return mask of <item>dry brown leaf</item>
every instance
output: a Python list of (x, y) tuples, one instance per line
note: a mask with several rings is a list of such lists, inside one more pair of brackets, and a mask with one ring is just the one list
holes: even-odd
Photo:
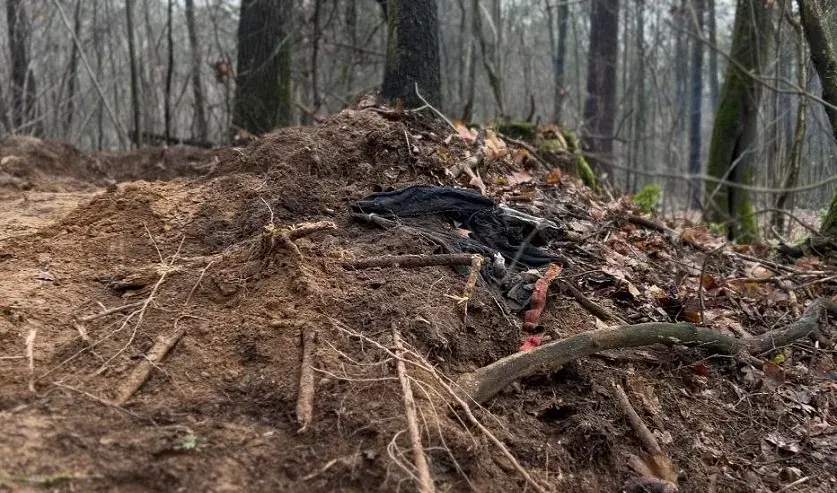
[(506, 179), (509, 185), (517, 185), (533, 181), (533, 178), (528, 172), (522, 171), (520, 172), (514, 172), (507, 176)]
[(558, 167), (554, 167), (548, 173), (545, 180), (547, 184), (559, 184), (562, 176), (562, 171)]

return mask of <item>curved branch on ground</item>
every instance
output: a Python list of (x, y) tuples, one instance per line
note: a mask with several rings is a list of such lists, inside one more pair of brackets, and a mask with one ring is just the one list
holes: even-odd
[(757, 355), (816, 333), (820, 330), (819, 321), (824, 313), (837, 314), (837, 302), (826, 299), (817, 299), (809, 306), (798, 320), (782, 328), (752, 338), (738, 338), (718, 333), (708, 328), (681, 323), (668, 323), (656, 322), (622, 326), (611, 329), (592, 330), (538, 347), (528, 351), (515, 353), (460, 377), (456, 382), (465, 395), (478, 403), (485, 402), (516, 380), (531, 375), (552, 371), (574, 360), (607, 350), (645, 346), (655, 344), (696, 346), (713, 353), (735, 355)]

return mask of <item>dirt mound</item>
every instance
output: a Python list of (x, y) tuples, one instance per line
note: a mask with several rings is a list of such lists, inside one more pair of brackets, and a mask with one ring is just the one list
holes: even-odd
[[(100, 155), (87, 155), (51, 142), (28, 150), (44, 163), (24, 179), (34, 182), (53, 170), (81, 183), (120, 178), (173, 179), (165, 182), (131, 181), (104, 190), (57, 222), (0, 237), (0, 488), (39, 487), (62, 490), (360, 491), (412, 489), (413, 466), (394, 354), (394, 330), (414, 353), (407, 366), (418, 407), (422, 440), (437, 488), (448, 491), (519, 491), (525, 483), (518, 468), (445, 392), (449, 380), (518, 351), (527, 334), (521, 334), (522, 313), (500, 287), (482, 279), (463, 311), (466, 274), (449, 267), (346, 269), (346, 260), (389, 254), (437, 253), (438, 242), (406, 222), (388, 230), (357, 221), (348, 206), (371, 192), (417, 184), (454, 184), (446, 170), (474, 152), (473, 140), (454, 136), (439, 122), (388, 110), (347, 110), (314, 127), (283, 129), (241, 147), (177, 157), (169, 153), (118, 174), (119, 155), (108, 157), (106, 172), (95, 168)], [(627, 384), (631, 399), (681, 472), (677, 478), (682, 491), (763, 491), (806, 477), (811, 492), (833, 489), (836, 386), (814, 378), (834, 369), (833, 353), (783, 348), (780, 373), (740, 365), (734, 358), (707, 360), (701, 351), (679, 347), (605, 353), (514, 384), (473, 414), (537, 482), (557, 491), (617, 491), (633, 475), (626, 458), (643, 448), (612, 397), (612, 378)], [(741, 269), (755, 267), (730, 256), (704, 267), (705, 253), (627, 221), (628, 204), (601, 205), (574, 177), (530, 163), (519, 152), (483, 165), (478, 176), (494, 199), (560, 222), (570, 234), (549, 247), (571, 261), (559, 276), (629, 322), (682, 320), (704, 311), (718, 330), (741, 330), (787, 323), (801, 305)], [(544, 339), (570, 337), (602, 324), (567, 293), (554, 288), (538, 325)], [(297, 407), (303, 334), (316, 331), (314, 408), (311, 425), (299, 433)], [(161, 342), (182, 335), (163, 360), (152, 356)], [(317, 224), (318, 232), (288, 242), (299, 224)], [(746, 279), (740, 291), (721, 281), (732, 272)], [(154, 369), (146, 383), (131, 385), (141, 368)], [(172, 160), (155, 176), (154, 160)], [(804, 288), (825, 293), (826, 282)], [(702, 282), (703, 308), (694, 309)], [(695, 243), (715, 239), (691, 233)], [(727, 308), (731, 291), (738, 311)]]
[(88, 189), (94, 186), (106, 186), (115, 182), (135, 180), (168, 180), (177, 177), (195, 177), (205, 173), (212, 164), (214, 152), (186, 146), (176, 146), (165, 148), (145, 148), (125, 153), (100, 152), (87, 154), (64, 142), (43, 140), (34, 137), (19, 135), (10, 135), (0, 141), (0, 192), (15, 190), (36, 190), (42, 192), (58, 192)]

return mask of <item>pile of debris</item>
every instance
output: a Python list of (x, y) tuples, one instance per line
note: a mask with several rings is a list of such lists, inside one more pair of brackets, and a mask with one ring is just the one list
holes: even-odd
[[(837, 390), (833, 322), (835, 268), (807, 255), (788, 264), (760, 246), (731, 246), (698, 225), (668, 223), (641, 214), (629, 198), (603, 202), (578, 176), (594, 186), (571, 136), (555, 126), (508, 125), (475, 130), (397, 109), (370, 106), (341, 112), (317, 126), (279, 130), (240, 147), (196, 152), (183, 177), (168, 181), (120, 183), (102, 190), (102, 175), (79, 169), (68, 171), (89, 196), (55, 223), (0, 240), (0, 372), (0, 432), (7, 442), (0, 452), (0, 485), (32, 483), (71, 489), (264, 489), (318, 491), (418, 488), (424, 491), (565, 491), (762, 491), (803, 486), (809, 491), (832, 491), (837, 480)], [(0, 149), (22, 164), (40, 162), (22, 150)], [(23, 199), (50, 183), (33, 182)]]

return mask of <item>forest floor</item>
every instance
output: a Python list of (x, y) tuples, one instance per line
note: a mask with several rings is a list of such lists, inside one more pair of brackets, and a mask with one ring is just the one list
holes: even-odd
[[(417, 483), (396, 359), (411, 357), (405, 369), (416, 400), (420, 435), (437, 491), (589, 491), (619, 491), (643, 474), (660, 477), (682, 491), (835, 491), (837, 484), (837, 360), (834, 321), (824, 321), (819, 343), (803, 339), (757, 356), (761, 365), (678, 345), (606, 351), (518, 381), (468, 414), (445, 389), (446, 382), (518, 351), (531, 334), (522, 331), (523, 312), (497, 284), (481, 278), (463, 310), (467, 274), (448, 267), (348, 269), (345, 262), (384, 254), (438, 254), (438, 244), (407, 227), (385, 229), (356, 220), (349, 205), (372, 192), (418, 184), (457, 185), (446, 171), (478, 149), (473, 136), (426, 117), (375, 108), (346, 110), (314, 126), (279, 130), (240, 147), (204, 150), (175, 147), (118, 154), (80, 152), (64, 144), (9, 136), (0, 145), (0, 491), (413, 491)], [(764, 248), (727, 246), (699, 225), (669, 223), (676, 235), (643, 226), (631, 201), (599, 198), (568, 173), (545, 169), (515, 146), (490, 137), (485, 144), (489, 158), (479, 171), (491, 199), (558, 222), (568, 234), (543, 248), (567, 260), (548, 295), (536, 332), (548, 341), (615, 324), (592, 315), (564, 285), (574, 286), (594, 305), (627, 322), (689, 321), (738, 337), (755, 336), (794, 321), (813, 298), (835, 295), (834, 268), (811, 256), (784, 262)], [(658, 442), (669, 468), (641, 471), (648, 452), (615, 395), (615, 383), (626, 390), (629, 401)], [(312, 421), (300, 432), (298, 401), (303, 345), (309, 348), (314, 375)], [(291, 227), (313, 223), (317, 231), (289, 242)], [(409, 351), (395, 358), (397, 333)]]

